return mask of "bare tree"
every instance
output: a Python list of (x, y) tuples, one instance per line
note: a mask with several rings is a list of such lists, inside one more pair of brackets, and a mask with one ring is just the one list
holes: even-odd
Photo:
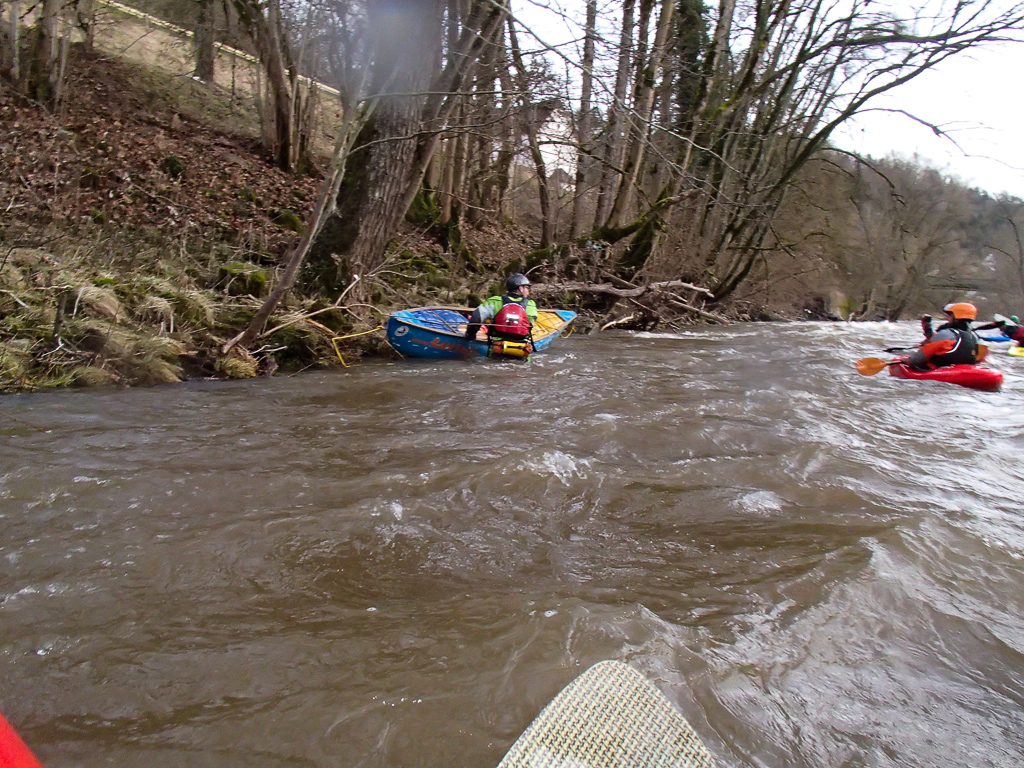
[(68, 48), (67, 25), (64, 18), (64, 10), (59, 0), (43, 0), (33, 34), (31, 59), (29, 63), (27, 90), (29, 96), (39, 102), (52, 108), (56, 106), (59, 101)]
[(303, 71), (301, 55), (305, 51), (303, 41), (293, 27), (302, 25), (307, 29), (319, 20), (320, 6), (308, 4), (297, 9), (305, 14), (304, 24), (288, 18), (280, 0), (232, 0), (234, 8), (256, 47), (266, 81), (267, 96), (266, 111), (262, 94), (257, 93), (257, 103), (261, 118), (265, 122), (264, 143), (281, 169), (292, 170), (305, 163), (309, 142), (309, 135), (312, 130), (310, 101), (316, 98), (316, 87), (309, 78), (317, 74), (315, 67), (309, 66)]
[(621, 168), (624, 139), (622, 131), (626, 106), (625, 100), (629, 83), (629, 67), (634, 27), (634, 12), (635, 0), (623, 0), (623, 8), (618, 51), (616, 74), (612, 99), (609, 106), (602, 144), (602, 173), (598, 188), (593, 229), (597, 230), (603, 226), (607, 219), (617, 170)]
[[(443, 68), (437, 71), (442, 41), (443, 5), (435, 0), (388, 0), (366, 4), (372, 53), (370, 61), (371, 93), (378, 106), (363, 128), (353, 151), (359, 159), (349, 163), (338, 193), (336, 210), (328, 219), (313, 244), (310, 254), (312, 277), (323, 287), (338, 292), (352, 273), (371, 278), (384, 262), (386, 247), (422, 185), (423, 178), (460, 97), (464, 83), (471, 76), (485, 46), (493, 45), (494, 37), (506, 14), (503, 7), (485, 0), (473, 0), (455, 46), (447, 52)], [(356, 290), (356, 296), (367, 296), (367, 279)]]
[(198, 12), (194, 35), (196, 58), (195, 76), (206, 82), (213, 83), (215, 72), (215, 10), (214, 0), (197, 0)]
[(3, 67), (11, 81), (17, 82), (21, 79), (20, 48), (21, 0), (10, 0), (10, 5), (8, 31), (5, 37), (5, 44)]
[(1024, 230), (1024, 203), (1018, 200), (1004, 198), (998, 201), (1003, 237), (999, 239), (999, 244), (988, 243), (987, 247), (1003, 256), (1011, 271), (1012, 278), (1017, 288), (1017, 294), (1014, 298), (1019, 302), (1024, 301)]
[[(655, 38), (649, 53), (645, 57), (642, 53), (637, 58), (633, 110), (630, 122), (631, 127), (626, 159), (624, 165), (625, 174), (620, 178), (618, 190), (606, 225), (612, 227), (621, 226), (632, 203), (649, 141), (651, 120), (656, 92), (655, 87), (664, 59), (675, 6), (674, 0), (662, 0)], [(643, 7), (648, 0), (641, 0)]]
[[(690, 234), (684, 250), (700, 254), (700, 273), (711, 276), (717, 300), (731, 295), (750, 274), (771, 231), (771, 222), (795, 174), (824, 147), (837, 127), (864, 108), (879, 94), (897, 88), (940, 62), (975, 45), (1012, 36), (1024, 26), (1024, 4), (1001, 5), (985, 0), (943, 8), (941, 13), (911, 11), (902, 16), (877, 8), (868, 0), (856, 0), (842, 11), (819, 0), (779, 3), (764, 0), (742, 5), (723, 0), (706, 49), (691, 117), (681, 115), (672, 179), (648, 205), (663, 207), (664, 215), (647, 218), (643, 226), (635, 229), (627, 222), (602, 233), (608, 238), (633, 236), (622, 263), (628, 275), (645, 270), (668, 221)], [(671, 256), (664, 257), (658, 268), (671, 271)], [(686, 206), (664, 206), (665, 201), (686, 199)], [(680, 193), (691, 188), (700, 192), (684, 199)]]
[(522, 57), (514, 24), (510, 19), (509, 28), (509, 38), (511, 57), (517, 73), (515, 80), (519, 91), (522, 110), (522, 127), (527, 137), (528, 145), (536, 176), (541, 216), (541, 230), (539, 248), (547, 248), (551, 242), (551, 198), (545, 161), (538, 142), (538, 118), (530, 112), (534, 111), (529, 99), (530, 90), (530, 76)]
[(576, 135), (577, 146), (575, 184), (574, 190), (572, 216), (569, 233), (570, 240), (580, 236), (582, 221), (586, 176), (591, 148), (591, 105), (596, 34), (597, 0), (587, 0), (584, 46), (581, 67), (581, 88), (580, 107)]

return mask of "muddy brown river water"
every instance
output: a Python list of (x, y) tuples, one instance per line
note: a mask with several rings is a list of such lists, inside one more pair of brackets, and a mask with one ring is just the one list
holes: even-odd
[(0, 399), (0, 707), (47, 767), (492, 767), (543, 706), (567, 683), (600, 659), (622, 659), (648, 676), (678, 705), (723, 767), (1021, 766), (1024, 756), (1024, 359), (991, 354), (1007, 381), (999, 394), (855, 373), (853, 361), (916, 336), (913, 324), (807, 324), (737, 325), (677, 334), (572, 335), (527, 364), (488, 361), (371, 363), (345, 370), (237, 383), (210, 382), (141, 390), (30, 395)]

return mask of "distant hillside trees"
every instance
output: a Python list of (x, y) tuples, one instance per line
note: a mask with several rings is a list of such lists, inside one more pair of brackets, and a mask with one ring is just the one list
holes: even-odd
[[(2, 57), (2, 71), (6, 79), (11, 82), (26, 96), (51, 109), (57, 105), (61, 97), (74, 9), (58, 0), (43, 0), (37, 5), (29, 5), (17, 0), (0, 4), (7, 22), (3, 27)], [(22, 28), (30, 17), (34, 22), (25, 36)]]
[(312, 81), (322, 76), (315, 35), (327, 18), (318, 4), (294, 4), (286, 7), (281, 0), (231, 0), (243, 29), (248, 33), (262, 66), (265, 80), (257, 91), (257, 107), (261, 116), (264, 144), (272, 154), (278, 167), (284, 170), (304, 170), (312, 160), (310, 152), (319, 92)]
[(948, 302), (966, 298), (1010, 314), (1024, 307), (1024, 249), (1020, 228), (1024, 223), (1024, 201), (1004, 196), (995, 198), (909, 160), (893, 158), (860, 160), (838, 152), (826, 151), (813, 158), (798, 174), (774, 219), (769, 246), (760, 255), (746, 291), (749, 301), (764, 306), (809, 307), (809, 297), (833, 297), (829, 311), (834, 315), (879, 320), (898, 320), (935, 310)]

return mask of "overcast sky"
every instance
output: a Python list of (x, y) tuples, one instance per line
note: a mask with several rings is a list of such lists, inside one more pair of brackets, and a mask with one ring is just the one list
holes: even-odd
[[(962, 53), (874, 102), (874, 110), (858, 118), (854, 123), (833, 134), (833, 143), (838, 147), (880, 158), (892, 154), (908, 158), (918, 157), (920, 162), (994, 195), (1005, 193), (1024, 199), (1024, 43), (1008, 44)], [(563, 43), (581, 32), (541, 6), (569, 9), (565, 13), (582, 21), (584, 0), (519, 0), (512, 5), (518, 19), (530, 24), (535, 34), (549, 44)], [(948, 132), (949, 138), (939, 137), (928, 127), (907, 116), (882, 110), (904, 110)]]
[(868, 113), (833, 137), (838, 146), (878, 157), (893, 153), (909, 158), (918, 153), (923, 162), (995, 195), (1006, 192), (1024, 200), (1024, 44), (1017, 43), (958, 55), (886, 96), (876, 107), (905, 110), (946, 130), (952, 140), (935, 135), (931, 129), (902, 115), (877, 111)]

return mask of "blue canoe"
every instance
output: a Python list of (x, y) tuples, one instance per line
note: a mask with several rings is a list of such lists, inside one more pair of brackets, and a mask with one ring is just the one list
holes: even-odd
[[(507, 353), (491, 344), (482, 329), (474, 341), (463, 337), (471, 310), (467, 308), (437, 307), (422, 307), (395, 312), (388, 317), (387, 336), (390, 343), (399, 353), (405, 356), (435, 358), (466, 358), (496, 356), (525, 357), (521, 344), (507, 343)], [(538, 319), (534, 326), (533, 352), (543, 351), (568, 329), (576, 317), (576, 312), (560, 310), (538, 310)]]

